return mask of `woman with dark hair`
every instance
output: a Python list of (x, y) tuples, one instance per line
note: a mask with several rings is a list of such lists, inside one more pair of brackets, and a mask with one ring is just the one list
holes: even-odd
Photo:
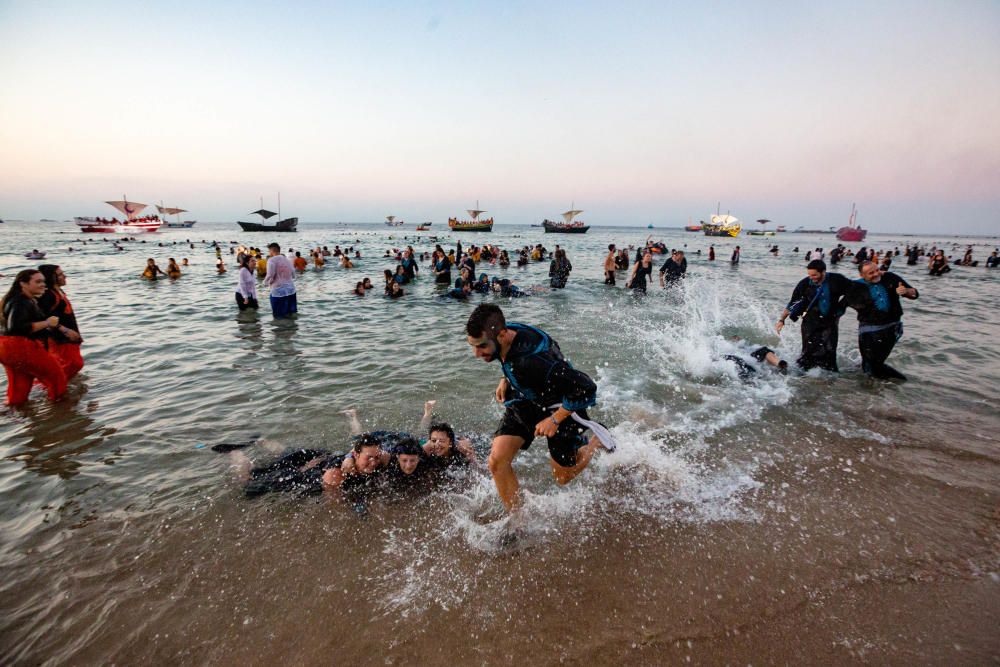
[(257, 289), (254, 273), (256, 266), (256, 260), (253, 255), (247, 254), (242, 257), (239, 273), (238, 291), (235, 294), (235, 299), (240, 311), (250, 308), (256, 310), (259, 308)]
[(66, 376), (58, 360), (48, 352), (45, 343), (50, 331), (59, 327), (59, 318), (55, 316), (46, 317), (39, 307), (36, 300), (44, 294), (46, 289), (45, 277), (37, 269), (27, 269), (18, 273), (10, 289), (0, 301), (0, 362), (4, 365), (8, 381), (6, 404), (16, 406), (26, 402), (33, 383), (36, 379), (45, 386), (52, 400), (57, 400), (65, 393), (67, 386)]
[(557, 289), (565, 288), (569, 275), (572, 270), (572, 265), (566, 256), (565, 252), (561, 247), (555, 250), (554, 258), (550, 265), (549, 273), (550, 279), (550, 287)]
[(45, 279), (47, 290), (38, 300), (38, 305), (45, 316), (54, 316), (59, 318), (59, 326), (50, 332), (48, 343), (48, 350), (60, 362), (68, 382), (85, 366), (81, 354), (81, 338), (78, 325), (73, 308), (62, 288), (66, 285), (66, 275), (58, 265), (42, 265), (38, 267)]

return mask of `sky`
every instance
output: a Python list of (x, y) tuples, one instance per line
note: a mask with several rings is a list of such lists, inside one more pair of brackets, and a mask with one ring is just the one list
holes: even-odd
[(0, 1), (0, 217), (30, 219), (113, 214), (102, 201), (121, 198), (186, 208), (200, 221), (237, 220), (261, 205), (275, 209), (280, 191), (283, 213), (308, 221), (377, 221), (390, 214), (411, 222), (444, 220), (478, 204), (500, 223), (533, 224), (575, 206), (589, 224), (678, 226), (706, 218), (719, 207), (746, 221), (765, 217), (790, 228), (840, 226), (857, 202), (860, 224), (875, 232), (1000, 234), (1000, 2), (617, 2), (141, 2)]

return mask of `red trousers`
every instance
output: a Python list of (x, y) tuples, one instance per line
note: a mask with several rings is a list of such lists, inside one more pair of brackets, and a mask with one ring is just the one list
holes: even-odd
[(77, 343), (65, 343), (49, 340), (49, 352), (56, 357), (62, 367), (68, 382), (84, 367), (84, 362), (81, 355), (81, 345)]
[(67, 390), (67, 379), (59, 360), (46, 349), (43, 343), (20, 336), (0, 336), (0, 362), (4, 366), (8, 382), (6, 404), (14, 406), (20, 405), (26, 402), (35, 379), (42, 383), (48, 391), (50, 399), (55, 400), (61, 397)]

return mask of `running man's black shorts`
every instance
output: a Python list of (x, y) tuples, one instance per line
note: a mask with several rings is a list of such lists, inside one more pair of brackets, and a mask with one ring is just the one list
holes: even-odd
[[(530, 401), (519, 401), (507, 407), (504, 416), (494, 435), (510, 435), (522, 438), (524, 442), (522, 449), (528, 449), (535, 437), (534, 433), (536, 425), (553, 414), (555, 410), (544, 408)], [(562, 467), (573, 467), (576, 463), (576, 451), (587, 443), (587, 439), (583, 434), (586, 428), (578, 423), (571, 417), (567, 417), (559, 426), (555, 436), (548, 438), (548, 445), (551, 458)], [(582, 419), (589, 419), (585, 410), (575, 411)]]

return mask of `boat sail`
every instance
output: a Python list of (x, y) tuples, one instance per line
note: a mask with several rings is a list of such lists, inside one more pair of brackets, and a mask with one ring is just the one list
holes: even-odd
[(126, 218), (120, 221), (116, 217), (109, 219), (102, 217), (74, 217), (75, 222), (82, 232), (101, 233), (136, 232), (156, 232), (162, 224), (162, 220), (156, 215), (138, 216), (149, 205), (130, 201), (123, 194), (123, 199), (104, 202), (123, 214)]
[(476, 209), (466, 209), (471, 219), (460, 221), (456, 218), (449, 218), (448, 224), (450, 229), (457, 232), (462, 231), (491, 232), (494, 221), (492, 217), (483, 220), (479, 220), (479, 215), (488, 211), (479, 209), (479, 203), (477, 199)]
[(737, 217), (728, 214), (724, 215), (711, 215), (711, 223), (707, 223), (703, 224), (703, 230), (706, 236), (737, 237), (742, 228)]
[(390, 216), (386, 216), (386, 220), (385, 224), (391, 227), (400, 226), (406, 223), (401, 220), (396, 222), (396, 216), (392, 215), (388, 215)]
[(170, 220), (165, 221), (165, 226), (169, 228), (192, 228), (197, 221), (191, 220), (181, 221), (179, 217), (180, 212), (181, 213), (189, 212), (185, 209), (170, 207), (163, 207), (162, 202), (157, 207), (159, 214), (164, 216), (171, 215), (176, 216), (176, 220), (174, 222), (168, 221)]
[(865, 240), (868, 231), (860, 227), (857, 223), (857, 212), (855, 204), (852, 203), (852, 211), (849, 220), (848, 225), (840, 228), (837, 232), (837, 236), (838, 240), (850, 242), (859, 242)]
[(574, 217), (584, 212), (583, 210), (576, 210), (571, 203), (571, 209), (561, 214), (564, 220), (564, 223), (555, 222), (547, 219), (543, 220), (542, 225), (546, 233), (585, 233), (589, 230), (589, 226), (582, 221), (573, 222)]

